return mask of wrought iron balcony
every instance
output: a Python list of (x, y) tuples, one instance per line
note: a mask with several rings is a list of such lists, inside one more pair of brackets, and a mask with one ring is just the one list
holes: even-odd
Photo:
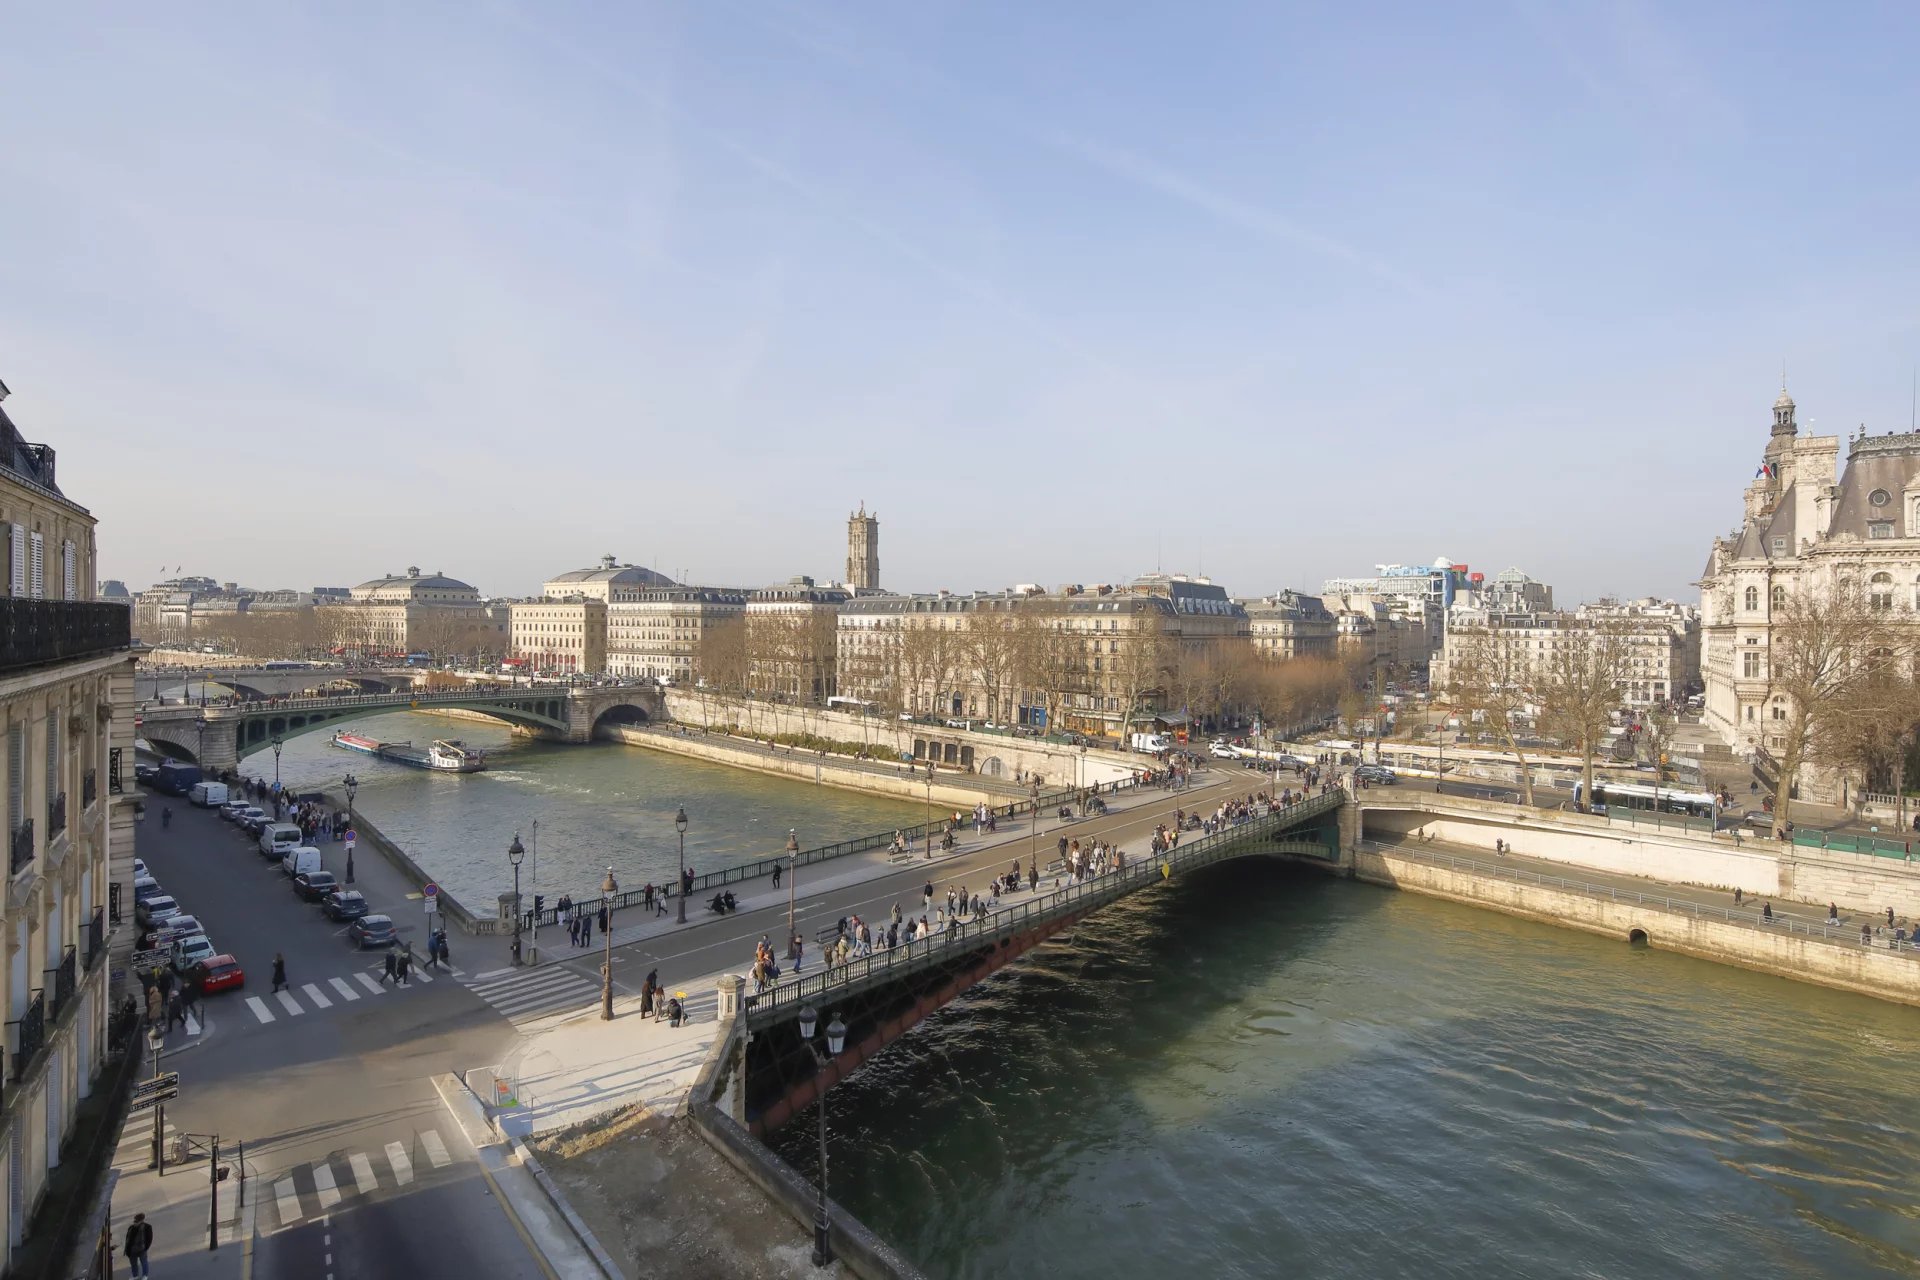
[(24, 820), (12, 833), (10, 851), (10, 873), (17, 874), (35, 857), (35, 845), (33, 821), (29, 818)]
[(59, 835), (65, 832), (67, 824), (67, 798), (65, 792), (61, 792), (48, 803), (48, 837), (50, 841)]
[(104, 953), (106, 944), (105, 907), (96, 907), (85, 927), (85, 964), (88, 969), (92, 968), (97, 958)]
[(89, 601), (65, 601), (0, 597), (0, 675), (30, 668), (85, 659), (128, 649), (131, 644), (131, 609), (118, 604)]
[(45, 1004), (43, 992), (35, 991), (21, 1018), (6, 1024), (10, 1034), (11, 1065), (13, 1069), (13, 1079), (18, 1080), (33, 1065), (45, 1042)]
[(82, 791), (82, 807), (83, 811), (91, 808), (97, 798), (98, 791), (97, 784), (97, 770), (89, 769), (84, 772)]
[(77, 960), (75, 946), (67, 945), (58, 967), (44, 971), (50, 979), (49, 988), (52, 994), (49, 1017), (56, 1022), (75, 991)]
[(124, 788), (122, 773), (122, 747), (110, 748), (109, 759), (108, 788), (109, 794), (116, 795), (123, 794)]

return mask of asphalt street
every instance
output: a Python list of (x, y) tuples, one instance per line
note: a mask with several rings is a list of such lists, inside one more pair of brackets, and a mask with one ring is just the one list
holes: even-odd
[[(255, 1274), (274, 1280), (320, 1280), (339, 1275), (540, 1277), (549, 1274), (498, 1202), (460, 1128), (447, 1116), (429, 1077), (499, 1060), (514, 1036), (513, 1027), (451, 974), (399, 990), (380, 984), (378, 953), (356, 951), (317, 908), (296, 898), (287, 879), (240, 830), (179, 800), (152, 796), (136, 844), (150, 871), (207, 927), (216, 946), (237, 956), (247, 971), (246, 989), (207, 997), (205, 1031), (188, 1044), (176, 1028), (162, 1069), (179, 1071), (182, 1095), (168, 1107), (168, 1120), (182, 1132), (219, 1135), (224, 1149), (245, 1142), (249, 1197), (256, 1206)], [(356, 886), (398, 920), (419, 951), (425, 936), (424, 908), (416, 892), (375, 855), (356, 857)], [(294, 1012), (269, 990), (274, 953), (286, 956)], [(328, 869), (344, 872), (343, 846), (324, 845)], [(174, 811), (170, 829), (158, 821), (163, 804)], [(263, 1020), (247, 1002), (257, 999), (273, 1020)]]

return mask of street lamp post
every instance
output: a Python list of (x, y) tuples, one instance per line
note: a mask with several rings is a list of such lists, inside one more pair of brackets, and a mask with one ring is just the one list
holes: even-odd
[(678, 923), (686, 924), (686, 903), (687, 891), (690, 886), (684, 851), (685, 834), (689, 825), (689, 821), (683, 806), (678, 809), (674, 822), (679, 840), (679, 886), (681, 890), (678, 911)]
[(926, 821), (924, 830), (926, 858), (930, 860), (932, 856), (931, 788), (933, 780), (935, 765), (931, 755), (930, 747), (925, 781), (926, 795)]
[(796, 830), (790, 828), (786, 851), (789, 862), (787, 877), (790, 893), (788, 927), (789, 949), (795, 936), (795, 876), (799, 849)]
[(522, 946), (521, 942), (522, 922), (520, 883), (520, 867), (526, 854), (517, 831), (506, 853), (513, 868), (514, 880), (513, 906), (514, 914), (514, 930), (512, 946), (513, 964), (518, 967), (522, 962)]
[[(160, 1176), (164, 1176), (164, 1148), (163, 1144), (164, 1102), (156, 1101), (154, 1111), (154, 1124), (152, 1140), (153, 1160), (152, 1166)], [(165, 1029), (157, 1026), (149, 1029), (148, 1041), (152, 1056), (151, 1078), (157, 1080), (160, 1074), (159, 1068), (161, 1051), (165, 1043)]]
[(1037, 833), (1039, 821), (1038, 801), (1040, 788), (1037, 777), (1030, 780), (1030, 820), (1029, 824), (1030, 834), (1030, 872), (1037, 871)]
[(602, 1020), (611, 1020), (613, 1016), (612, 957), (612, 898), (619, 889), (613, 873), (613, 868), (609, 865), (602, 887), (605, 915), (603, 933), (605, 940), (605, 958), (603, 963)]
[[(353, 830), (355, 823), (353, 807), (358, 784), (355, 775), (347, 774), (344, 781), (348, 807), (349, 831)], [(354, 844), (350, 839), (347, 844), (346, 883), (351, 886), (355, 881), (354, 861)]]
[(275, 759), (275, 787), (278, 788), (280, 784), (280, 759), (284, 744), (282, 737), (275, 735), (271, 743)]
[[(817, 1091), (819, 1152), (819, 1179), (812, 1261), (816, 1267), (827, 1267), (834, 1261), (830, 1242), (828, 1200), (828, 1169), (826, 1135), (825, 1086), (824, 1081)], [(802, 1040), (813, 1057), (817, 1079), (824, 1074), (827, 1063), (843, 1051), (847, 1029), (837, 1013), (826, 1028), (827, 1052), (824, 1056), (812, 1041), (817, 1024), (817, 1013), (810, 1005), (799, 1011), (798, 1022)]]

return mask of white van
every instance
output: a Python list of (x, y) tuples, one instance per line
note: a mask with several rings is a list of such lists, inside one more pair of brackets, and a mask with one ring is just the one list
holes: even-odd
[(219, 807), (228, 803), (228, 787), (222, 782), (202, 781), (193, 785), (189, 798), (191, 804), (201, 807)]
[(296, 846), (288, 851), (281, 863), (283, 872), (289, 877), (293, 877), (322, 870), (321, 852), (317, 848), (310, 846)]
[(301, 831), (297, 825), (289, 823), (269, 823), (262, 828), (259, 838), (259, 849), (263, 856), (280, 857), (300, 845)]

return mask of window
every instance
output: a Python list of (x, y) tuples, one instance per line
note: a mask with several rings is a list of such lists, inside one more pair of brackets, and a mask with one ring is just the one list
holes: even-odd
[(1778, 611), (1784, 608), (1786, 599), (1786, 590), (1783, 585), (1775, 584), (1772, 589), (1771, 597), (1773, 610)]
[(1891, 499), (1888, 491), (1882, 488), (1878, 488), (1869, 493), (1869, 503), (1876, 508), (1883, 507), (1889, 503)]
[(44, 555), (44, 535), (36, 531), (29, 534), (28, 593), (33, 599), (45, 598)]
[(1870, 539), (1889, 539), (1893, 537), (1893, 526), (1891, 521), (1873, 521), (1868, 523), (1868, 534)]
[(1756, 719), (1755, 710), (1753, 706), (1746, 707), (1746, 718), (1748, 722), (1752, 722)]
[(1746, 611), (1754, 611), (1758, 609), (1759, 595), (1758, 587), (1748, 586), (1745, 591), (1744, 598)]
[(1771, 539), (1772, 552), (1776, 555), (1784, 555), (1787, 551), (1787, 539), (1782, 536), (1776, 536)]
[(1784, 721), (1787, 717), (1787, 712), (1785, 707), (1776, 703), (1771, 709), (1772, 719), (1776, 721)]
[(1868, 600), (1870, 609), (1875, 612), (1891, 612), (1893, 600), (1893, 581), (1890, 573), (1882, 572), (1873, 575), (1869, 583)]
[(1751, 649), (1744, 652), (1742, 673), (1744, 678), (1758, 678), (1761, 674), (1760, 663), (1761, 655), (1758, 650)]

